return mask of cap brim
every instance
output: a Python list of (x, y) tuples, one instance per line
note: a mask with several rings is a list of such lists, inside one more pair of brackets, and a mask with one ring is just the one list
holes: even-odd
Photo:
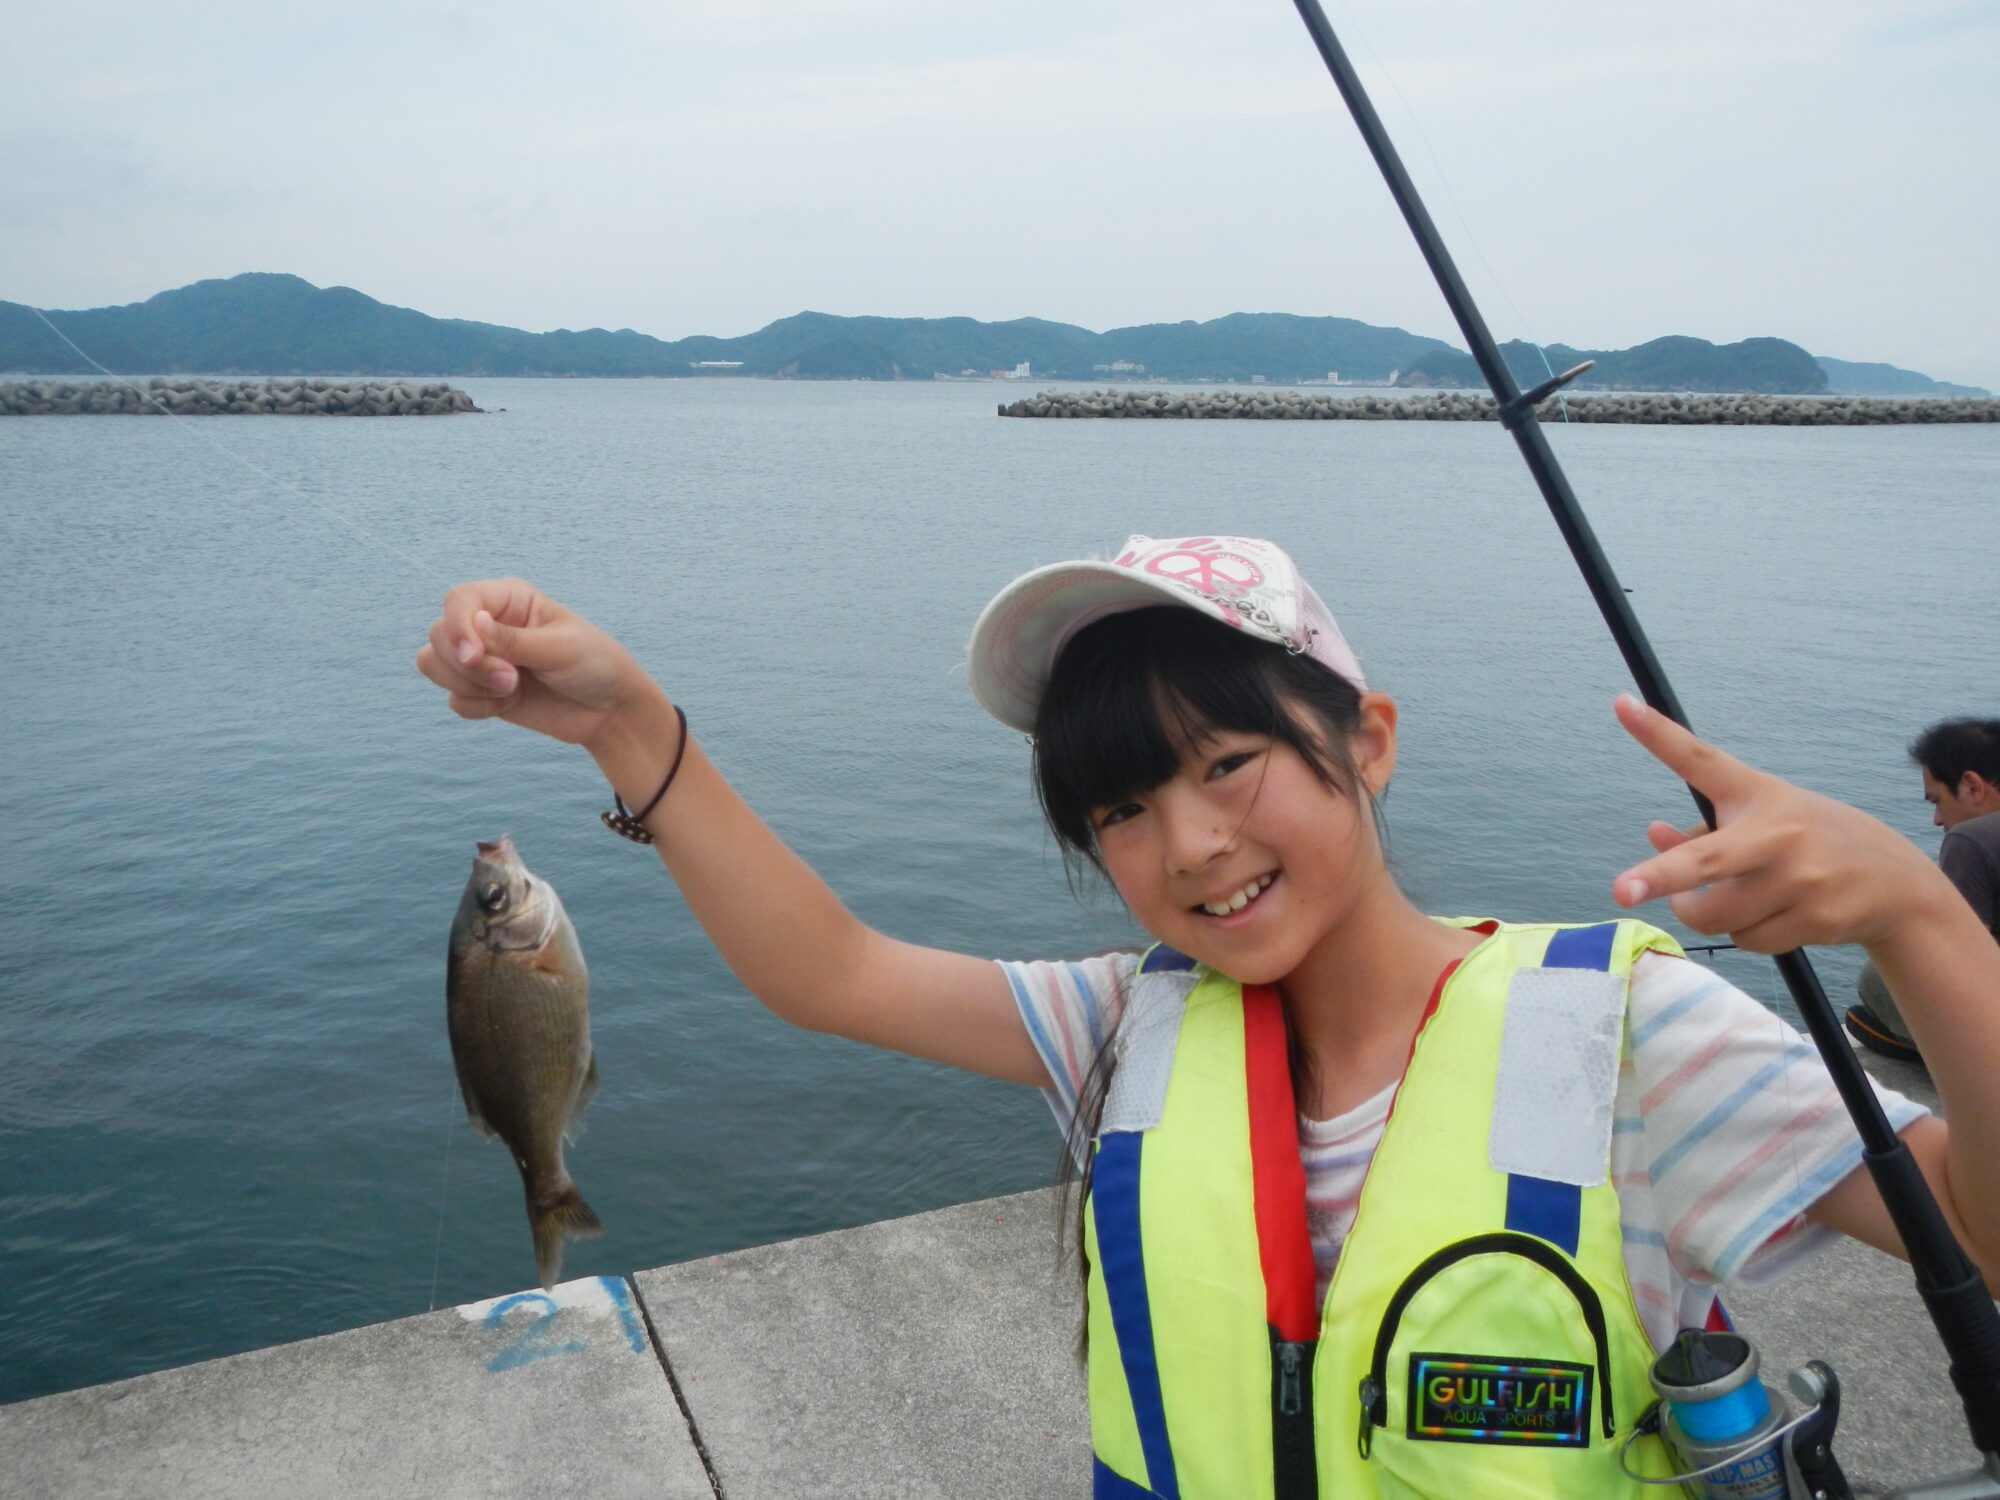
[(967, 673), (974, 697), (997, 720), (1024, 733), (1033, 733), (1037, 710), (1058, 654), (1076, 632), (1098, 619), (1121, 611), (1161, 604), (1181, 605), (1235, 624), (1221, 608), (1174, 582), (1145, 575), (1109, 562), (1073, 561), (1031, 570), (1000, 591), (976, 621), (968, 650)]

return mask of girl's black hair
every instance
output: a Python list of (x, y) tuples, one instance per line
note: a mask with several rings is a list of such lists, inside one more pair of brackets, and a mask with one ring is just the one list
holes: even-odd
[[(1350, 743), (1360, 724), (1360, 690), (1314, 660), (1180, 606), (1164, 605), (1114, 614), (1086, 626), (1062, 649), (1037, 712), (1033, 753), (1037, 790), (1046, 819), (1073, 870), (1085, 863), (1102, 871), (1093, 814), (1157, 787), (1175, 775), (1186, 751), (1222, 731), (1268, 735), (1297, 752), (1327, 787), (1346, 796), (1364, 795)], [(1092, 1150), (1115, 1062), (1116, 1030), (1104, 1040), (1084, 1078), (1066, 1140), (1059, 1178), (1080, 1272), (1087, 1279), (1083, 1217), (1094, 1163)], [(1293, 1039), (1289, 1052), (1295, 1099), (1311, 1098), (1316, 1091), (1311, 1058)]]

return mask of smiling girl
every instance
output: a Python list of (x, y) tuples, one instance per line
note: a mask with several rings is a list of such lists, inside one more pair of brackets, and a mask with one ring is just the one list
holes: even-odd
[[(417, 662), (463, 718), (498, 717), (585, 747), (662, 859), (718, 950), (751, 992), (787, 1021), (1047, 1090), (1085, 1169), (1082, 1217), (1096, 1494), (1107, 1496), (1638, 1496), (1618, 1457), (1650, 1398), (1647, 1368), (1678, 1327), (1714, 1317), (1716, 1285), (1775, 1279), (1840, 1232), (1901, 1253), (1837, 1096), (1809, 1047), (1754, 1002), (1685, 958), (1665, 933), (1631, 920), (1562, 927), (1424, 915), (1389, 874), (1374, 808), (1396, 767), (1398, 718), (1282, 550), (1249, 538), (1132, 539), (1113, 560), (1056, 564), (1009, 584), (979, 618), (967, 663), (975, 695), (1001, 722), (1034, 735), (1037, 792), (1064, 848), (1103, 871), (1155, 945), (1078, 962), (1002, 963), (897, 941), (861, 924), (734, 794), (665, 694), (610, 637), (518, 580), (454, 588)], [(1640, 744), (1714, 801), (1718, 830), (1648, 829), (1656, 854), (1613, 881), (1618, 906), (1669, 896), (1683, 922), (1764, 953), (1839, 941), (1866, 945), (1920, 1039), (1935, 1035), (1951, 1128), (1894, 1094), (1882, 1096), (1960, 1238), (1992, 1283), (2000, 1266), (2000, 1110), (1989, 1084), (2000, 1066), (2000, 952), (1927, 858), (1864, 814), (1752, 771), (1627, 698), (1618, 717)], [(1630, 1461), (1657, 1474), (1665, 1457), (1645, 1438)]]

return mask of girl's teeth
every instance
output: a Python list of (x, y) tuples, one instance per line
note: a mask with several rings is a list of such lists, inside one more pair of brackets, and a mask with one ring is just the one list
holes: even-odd
[(1212, 915), (1225, 916), (1242, 909), (1268, 886), (1274, 877), (1266, 875), (1252, 882), (1223, 901), (1203, 903), (1203, 909)]

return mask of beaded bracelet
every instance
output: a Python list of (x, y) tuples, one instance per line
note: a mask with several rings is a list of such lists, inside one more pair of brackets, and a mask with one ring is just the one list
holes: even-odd
[(687, 716), (679, 704), (674, 704), (681, 732), (676, 755), (659, 789), (643, 810), (635, 814), (629, 812), (614, 789), (616, 812), (606, 811), (599, 816), (607, 827), (624, 838), (640, 844), (653, 844), (654, 836), (642, 824), (659, 804), (676, 777), (685, 754), (689, 737)]

